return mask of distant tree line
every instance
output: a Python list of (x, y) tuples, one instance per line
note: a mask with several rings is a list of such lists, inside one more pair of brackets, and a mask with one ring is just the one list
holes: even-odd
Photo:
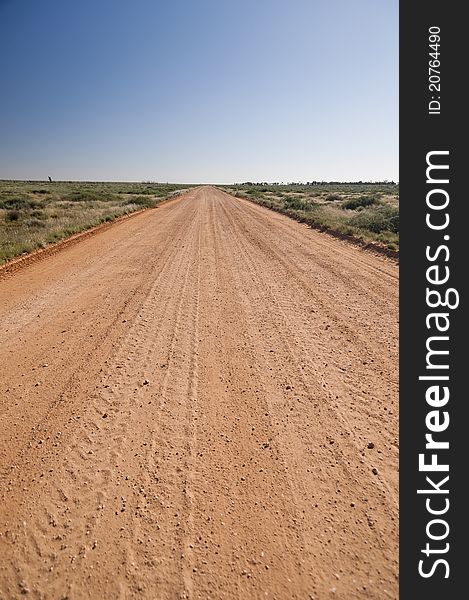
[(232, 185), (253, 186), (273, 186), (288, 185), (309, 186), (346, 185), (397, 185), (393, 180), (373, 181), (363, 181), (320, 181), (294, 182), (250, 182), (236, 183)]

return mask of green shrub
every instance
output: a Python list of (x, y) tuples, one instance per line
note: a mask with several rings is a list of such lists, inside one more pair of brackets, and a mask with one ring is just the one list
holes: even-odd
[(5, 220), (9, 222), (18, 221), (20, 217), (20, 211), (18, 210), (8, 210), (5, 216)]
[(325, 199), (328, 202), (340, 201), (342, 199), (340, 195), (336, 194), (328, 194)]
[(345, 209), (355, 210), (358, 208), (362, 207), (362, 208), (371, 206), (376, 204), (379, 202), (376, 197), (372, 196), (360, 196), (362, 197), (353, 198), (344, 202), (341, 206)]
[(389, 231), (395, 233), (399, 233), (399, 208), (388, 205), (384, 205), (374, 208), (364, 210), (352, 218), (349, 222), (352, 225), (359, 228), (371, 231), (375, 233), (379, 233), (383, 231)]
[(139, 197), (129, 198), (126, 202), (127, 205), (134, 205), (139, 206), (143, 208), (147, 207), (151, 207), (155, 205), (155, 201), (151, 198), (143, 196), (137, 196)]
[(317, 205), (313, 202), (304, 200), (305, 199), (288, 197), (283, 200), (285, 208), (296, 210), (310, 210)]
[(10, 210), (26, 210), (35, 208), (41, 205), (34, 200), (30, 198), (26, 197), (16, 197), (5, 199), (0, 201), (0, 208)]

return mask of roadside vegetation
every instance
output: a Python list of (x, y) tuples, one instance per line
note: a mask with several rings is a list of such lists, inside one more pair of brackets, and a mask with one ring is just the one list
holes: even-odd
[(247, 183), (221, 187), (234, 195), (247, 198), (276, 211), (280, 212), (316, 228), (342, 236), (352, 238), (361, 243), (373, 243), (393, 252), (399, 250), (399, 186), (393, 182), (369, 183), (338, 183), (314, 182), (307, 184), (259, 184)]
[(0, 181), (0, 264), (20, 254), (27, 253), (89, 228), (143, 208), (156, 206), (161, 200), (179, 192), (189, 186), (173, 184), (143, 183), (49, 182), (5, 181)]
[[(27, 253), (94, 226), (140, 209), (155, 206), (162, 200), (193, 186), (147, 182), (134, 183), (7, 181), (0, 181), (0, 264), (14, 257)], [(250, 182), (219, 187), (237, 196), (243, 197), (320, 229), (337, 235), (350, 237), (364, 243), (371, 242), (396, 253), (399, 247), (399, 189), (396, 183), (338, 183), (316, 182), (305, 184), (256, 184)]]

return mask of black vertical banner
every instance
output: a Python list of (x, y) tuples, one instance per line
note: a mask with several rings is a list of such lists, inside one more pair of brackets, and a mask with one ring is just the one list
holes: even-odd
[(465, 139), (467, 124), (463, 106), (466, 86), (463, 57), (468, 55), (462, 3), (429, 1), (422, 3), (402, 2), (400, 6), (400, 199), (401, 221), (400, 286), (400, 567), (400, 598), (446, 599), (469, 597), (469, 567), (466, 563), (468, 531), (465, 509), (468, 505), (466, 486), (469, 470), (466, 466), (469, 441), (469, 432), (465, 409), (469, 399), (462, 379), (469, 371), (465, 364), (467, 354), (465, 319), (467, 266), (469, 231), (465, 221), (469, 193), (461, 183), (467, 169), (462, 162), (466, 159)]

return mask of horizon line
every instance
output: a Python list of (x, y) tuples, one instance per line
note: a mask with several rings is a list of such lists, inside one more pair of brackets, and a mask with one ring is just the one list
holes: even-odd
[(391, 184), (399, 184), (398, 180), (389, 179), (377, 180), (321, 180), (299, 181), (269, 181), (261, 180), (257, 181), (229, 182), (220, 183), (206, 182), (163, 181), (151, 180), (119, 180), (75, 179), (52, 179), (52, 181), (45, 179), (28, 179), (6, 178), (0, 178), (0, 182), (13, 182), (56, 183), (133, 183), (167, 185), (310, 185), (333, 184), (382, 184), (386, 183)]

